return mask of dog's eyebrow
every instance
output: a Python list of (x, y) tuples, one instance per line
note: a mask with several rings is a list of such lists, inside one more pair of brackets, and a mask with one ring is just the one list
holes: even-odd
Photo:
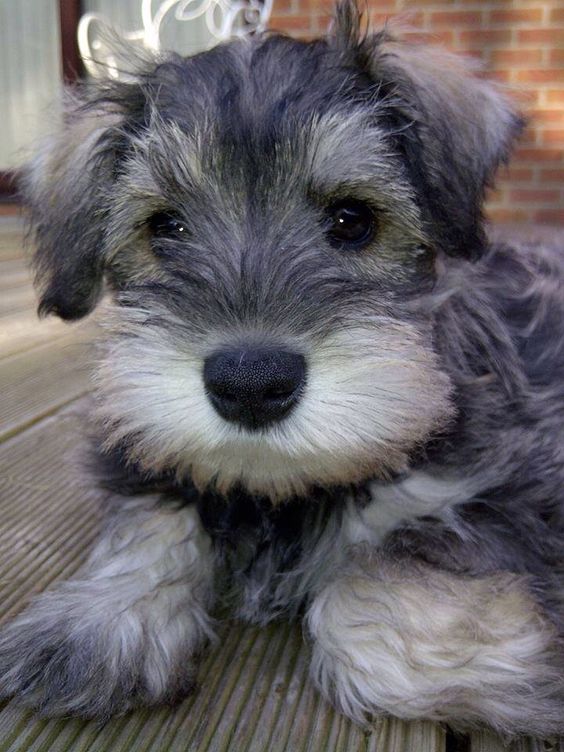
[(380, 125), (375, 117), (361, 110), (350, 112), (335, 112), (314, 119), (307, 133), (308, 173), (309, 190), (313, 200), (323, 200), (353, 196), (370, 202), (380, 211), (397, 212), (399, 208), (406, 218), (416, 222), (419, 212), (417, 206), (416, 193), (403, 157), (384, 124)]
[(373, 112), (370, 117), (364, 109), (357, 109), (350, 112), (334, 112), (322, 117), (314, 117), (307, 132), (312, 172), (334, 181), (372, 179), (373, 174), (385, 169), (392, 170), (397, 169), (399, 155), (383, 126), (379, 126)]

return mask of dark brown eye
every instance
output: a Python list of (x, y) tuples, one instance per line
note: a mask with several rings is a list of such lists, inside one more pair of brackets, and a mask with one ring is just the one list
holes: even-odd
[(186, 234), (186, 228), (184, 223), (178, 218), (171, 214), (164, 212), (157, 212), (150, 217), (148, 221), (148, 226), (152, 236), (156, 238), (169, 239), (178, 239), (182, 237)]
[(327, 235), (330, 242), (335, 248), (357, 250), (363, 248), (371, 242), (376, 230), (376, 219), (372, 208), (367, 204), (361, 201), (353, 199), (344, 199), (331, 204), (327, 209), (328, 224)]

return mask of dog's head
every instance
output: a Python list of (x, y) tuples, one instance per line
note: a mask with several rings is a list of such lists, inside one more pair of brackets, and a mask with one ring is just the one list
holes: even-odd
[(450, 384), (434, 353), (432, 319), (416, 303), (432, 290), (445, 258), (471, 262), (483, 249), (481, 210), (484, 188), (518, 127), (518, 119), (499, 89), (474, 74), (467, 64), (447, 53), (402, 42), (386, 31), (363, 36), (356, 6), (341, 4), (329, 37), (308, 43), (270, 34), (228, 44), (188, 59), (172, 56), (153, 63), (127, 83), (104, 82), (82, 89), (69, 103), (64, 125), (28, 168), (24, 189), (37, 234), (36, 266), (41, 294), (40, 310), (71, 320), (88, 314), (100, 297), (104, 281), (113, 292), (107, 350), (99, 374), (102, 412), (110, 441), (125, 445), (130, 457), (151, 469), (172, 468), (223, 491), (235, 484), (274, 498), (303, 493), (310, 485), (344, 484), (402, 469), (408, 455), (451, 418)]

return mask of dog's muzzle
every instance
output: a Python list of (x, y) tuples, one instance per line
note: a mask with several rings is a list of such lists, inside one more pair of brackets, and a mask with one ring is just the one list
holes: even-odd
[(203, 375), (207, 395), (215, 409), (223, 418), (231, 422), (235, 422), (251, 430), (263, 427), (284, 418), (299, 400), (305, 384), (306, 372), (305, 358), (300, 354), (263, 348), (246, 349), (242, 348), (237, 350), (222, 350), (205, 359)]

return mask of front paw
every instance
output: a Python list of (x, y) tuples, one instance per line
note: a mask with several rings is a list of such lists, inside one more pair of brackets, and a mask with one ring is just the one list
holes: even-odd
[(127, 594), (116, 597), (116, 590), (107, 581), (64, 582), (54, 590), (39, 596), (29, 608), (0, 631), (0, 697), (16, 696), (26, 705), (35, 708), (45, 715), (77, 715), (104, 719), (142, 705), (171, 702), (187, 693), (194, 682), (194, 654), (209, 633), (209, 625), (204, 614), (171, 608), (170, 599), (166, 604), (142, 601), (127, 603)]
[(539, 610), (522, 578), (507, 573), (481, 578), (459, 577), (422, 568), (407, 573), (403, 568), (382, 567), (334, 580), (315, 598), (308, 614), (308, 627), (313, 638), (312, 675), (319, 689), (345, 713), (360, 723), (372, 714), (384, 712), (406, 719), (444, 721), (462, 730), (485, 723), (506, 734), (524, 733), (541, 736), (564, 733), (564, 646), (554, 627)]

